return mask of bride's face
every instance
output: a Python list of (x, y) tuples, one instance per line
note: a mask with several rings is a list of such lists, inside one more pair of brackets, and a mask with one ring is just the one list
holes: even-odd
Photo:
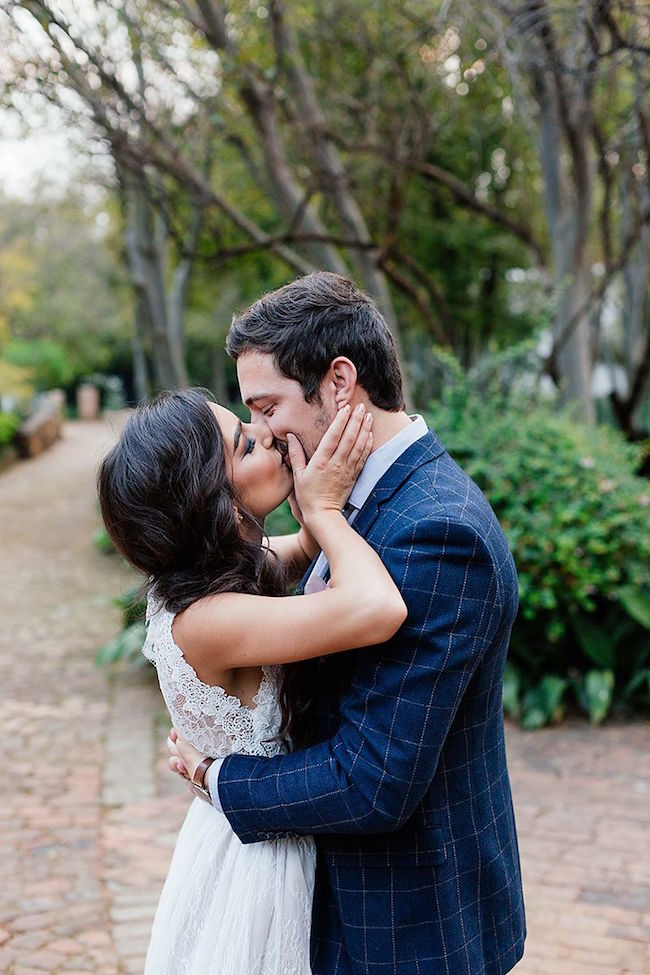
[(281, 455), (274, 447), (274, 437), (266, 423), (242, 423), (234, 413), (210, 401), (209, 405), (215, 414), (224, 439), (224, 446), (231, 473), (230, 478), (234, 491), (241, 501), (256, 518), (261, 520), (287, 498), (293, 488), (292, 476)]

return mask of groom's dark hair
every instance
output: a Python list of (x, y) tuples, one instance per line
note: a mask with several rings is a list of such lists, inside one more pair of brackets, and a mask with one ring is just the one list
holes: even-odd
[(321, 271), (301, 277), (279, 289), (265, 295), (239, 315), (234, 316), (226, 343), (227, 353), (235, 359), (249, 351), (271, 354), (278, 369), (282, 374), (300, 383), (306, 402), (320, 401), (319, 387), (333, 359), (341, 355), (351, 359), (357, 370), (358, 381), (375, 407), (393, 412), (404, 409), (401, 374), (394, 342), (386, 322), (371, 298), (356, 288), (352, 281), (337, 274)]

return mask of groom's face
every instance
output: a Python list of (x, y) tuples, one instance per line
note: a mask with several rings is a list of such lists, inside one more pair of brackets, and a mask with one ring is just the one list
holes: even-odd
[(337, 411), (334, 388), (324, 383), (321, 388), (322, 403), (306, 403), (300, 383), (283, 375), (278, 371), (270, 354), (250, 351), (243, 354), (237, 359), (237, 372), (242, 400), (250, 411), (252, 421), (266, 423), (276, 440), (286, 445), (287, 433), (294, 433), (302, 443), (307, 459), (311, 457)]

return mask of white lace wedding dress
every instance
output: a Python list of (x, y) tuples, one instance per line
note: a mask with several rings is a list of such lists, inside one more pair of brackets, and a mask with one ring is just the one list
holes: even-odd
[[(170, 869), (159, 901), (146, 960), (145, 975), (310, 975), (309, 948), (316, 848), (311, 837), (281, 838), (243, 845), (224, 816), (199, 798), (194, 798), (179, 834)], [(221, 688), (202, 683), (173, 640), (171, 626), (175, 615), (148, 602), (148, 629), (143, 654), (156, 665), (161, 690), (171, 717), (180, 734), (202, 753), (215, 758), (233, 753), (266, 756), (278, 755), (284, 750), (280, 742), (267, 742), (278, 731), (280, 719), (278, 692), (279, 667), (263, 667), (263, 677), (255, 700), (256, 708), (249, 708)]]

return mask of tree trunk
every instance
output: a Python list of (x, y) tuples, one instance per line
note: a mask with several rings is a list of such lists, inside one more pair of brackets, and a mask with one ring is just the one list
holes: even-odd
[(582, 140), (578, 152), (574, 151), (571, 165), (562, 156), (567, 153), (566, 138), (567, 120), (563, 119), (559, 103), (560, 95), (545, 71), (532, 71), (534, 90), (540, 113), (539, 141), (544, 189), (544, 199), (552, 247), (554, 286), (557, 300), (554, 327), (554, 339), (558, 347), (557, 362), (562, 382), (562, 395), (565, 402), (576, 402), (585, 422), (592, 423), (595, 419), (595, 411), (590, 389), (592, 351), (587, 301), (590, 291), (590, 275), (587, 246), (591, 199), (591, 166), (587, 141), (588, 133), (572, 131), (572, 137)]
[(142, 318), (145, 313), (142, 299), (140, 295), (136, 296), (135, 325), (132, 337), (133, 381), (136, 403), (144, 403), (151, 397), (151, 386), (146, 355), (143, 345), (143, 326)]
[(226, 354), (220, 342), (213, 347), (212, 371), (213, 375), (213, 391), (217, 400), (220, 404), (225, 405), (230, 401), (226, 377)]

